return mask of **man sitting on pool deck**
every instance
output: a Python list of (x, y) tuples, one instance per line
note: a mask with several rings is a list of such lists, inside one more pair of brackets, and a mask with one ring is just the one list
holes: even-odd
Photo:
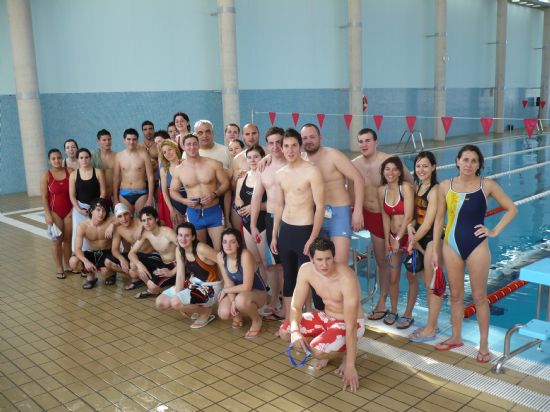
[[(283, 340), (290, 341), (295, 348), (305, 352), (308, 348), (317, 360), (316, 370), (324, 367), (330, 359), (337, 357), (340, 353), (345, 353), (341, 365), (336, 371), (342, 377), (344, 390), (349, 386), (351, 392), (355, 392), (359, 386), (358, 375), (355, 366), (357, 340), (363, 336), (365, 329), (364, 313), (360, 303), (360, 286), (354, 272), (345, 264), (334, 262), (335, 250), (334, 242), (326, 238), (318, 237), (309, 246), (311, 261), (303, 264), (298, 273), (297, 281), (292, 298), (289, 319), (280, 327), (280, 335)], [(308, 295), (311, 285), (326, 305), (324, 311), (317, 311), (302, 314), (302, 308)]]
[[(129, 257), (131, 264), (130, 274), (134, 279), (136, 271), (139, 278), (147, 285), (147, 290), (138, 293), (135, 298), (144, 298), (157, 295), (161, 292), (161, 287), (171, 286), (175, 285), (176, 273), (175, 257), (177, 241), (175, 232), (171, 229), (167, 227), (159, 225), (158, 213), (154, 208), (146, 206), (139, 213), (139, 217), (143, 227), (143, 232), (140, 239), (136, 241), (130, 250)], [(153, 249), (153, 253), (146, 253), (138, 252), (146, 240), (150, 243)]]
[[(105, 199), (97, 198), (91, 202), (88, 212), (90, 219), (84, 221), (78, 226), (75, 241), (75, 255), (70, 258), (69, 262), (72, 270), (75, 272), (83, 271), (87, 278), (82, 287), (85, 289), (92, 289), (98, 281), (94, 273), (99, 272), (105, 279), (105, 285), (112, 285), (117, 281), (112, 271), (106, 267), (105, 260), (110, 256), (111, 248), (111, 239), (113, 219), (109, 219), (109, 208)], [(82, 250), (84, 240), (89, 241), (90, 250)]]

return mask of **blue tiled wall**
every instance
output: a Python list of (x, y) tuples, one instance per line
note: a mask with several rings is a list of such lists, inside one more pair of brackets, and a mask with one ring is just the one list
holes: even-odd
[[(113, 138), (113, 150), (123, 149), (122, 133), (128, 126), (140, 130), (141, 122), (146, 119), (152, 120), (158, 129), (166, 127), (175, 111), (184, 111), (188, 113), (192, 123), (200, 118), (210, 119), (214, 124), (217, 142), (223, 142), (223, 126), (221, 96), (218, 91), (182, 91), (176, 92), (79, 93), (67, 94), (42, 94), (41, 98), (46, 144), (46, 150), (53, 147), (62, 148), (63, 141), (70, 137), (74, 138), (83, 146), (94, 149), (96, 145), (96, 134), (99, 129), (105, 128), (111, 131)], [(342, 115), (348, 111), (348, 92), (343, 89), (308, 89), (304, 90), (244, 90), (240, 92), (241, 124), (252, 121), (252, 112), (262, 135), (271, 124), (267, 112), (301, 112), (298, 125), (308, 122), (317, 123), (316, 113), (326, 113), (323, 129), (324, 144), (344, 150), (349, 149), (348, 134)], [(26, 191), (16, 101), (13, 95), (5, 95), (0, 97), (0, 194)], [(396, 89), (381, 88), (364, 90), (369, 102), (368, 114), (432, 116), (433, 111), (433, 90), (420, 88)], [(456, 117), (475, 117), (474, 121), (455, 119), (448, 135), (452, 136), (482, 132), (478, 116), (493, 117), (493, 97), (490, 89), (478, 88), (447, 89), (447, 114)], [(525, 93), (524, 87), (506, 90), (505, 117), (521, 119), (536, 116), (537, 108), (531, 105), (524, 109), (520, 103)], [(404, 118), (393, 118), (385, 117), (379, 135), (382, 143), (397, 143), (407, 126)], [(421, 130), (425, 139), (430, 139), (433, 132), (433, 119), (417, 119), (416, 129)], [(278, 114), (275, 124), (285, 128), (294, 126), (291, 115)], [(513, 124), (515, 128), (523, 128), (522, 120), (505, 122)], [(364, 120), (364, 126), (375, 127), (370, 116)]]

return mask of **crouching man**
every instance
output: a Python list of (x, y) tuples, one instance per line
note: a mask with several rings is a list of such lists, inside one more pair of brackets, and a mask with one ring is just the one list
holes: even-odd
[[(281, 338), (290, 342), (298, 350), (305, 352), (308, 348), (317, 360), (316, 370), (322, 368), (332, 359), (343, 353), (343, 360), (337, 372), (342, 377), (344, 390), (349, 386), (350, 391), (355, 392), (359, 385), (355, 364), (358, 339), (363, 336), (365, 329), (364, 313), (360, 303), (360, 286), (354, 273), (347, 265), (334, 262), (335, 248), (333, 242), (326, 238), (318, 237), (309, 246), (311, 261), (303, 264), (299, 270), (290, 308), (289, 319), (283, 323), (280, 329)], [(324, 310), (304, 313), (301, 310), (308, 296), (311, 286), (326, 305)]]
[[(101, 198), (97, 198), (92, 201), (88, 211), (90, 219), (82, 222), (78, 225), (75, 242), (75, 255), (71, 257), (69, 262), (72, 270), (76, 272), (81, 271), (86, 275), (86, 280), (83, 285), (83, 289), (92, 289), (98, 281), (94, 273), (98, 272), (104, 277), (106, 285), (112, 285), (115, 274), (105, 266), (105, 260), (110, 256), (111, 250), (111, 237), (113, 228), (112, 224), (113, 220), (109, 218), (109, 212), (106, 200)], [(90, 250), (82, 251), (84, 240), (88, 241)]]
[[(175, 261), (176, 245), (177, 244), (176, 235), (172, 229), (159, 225), (159, 220), (157, 211), (153, 208), (148, 206), (141, 209), (139, 213), (139, 217), (143, 228), (143, 232), (140, 239), (136, 240), (129, 252), (129, 259), (131, 263), (130, 276), (135, 277), (132, 272), (137, 272), (137, 276), (146, 284), (147, 290), (141, 292), (136, 295), (136, 298), (144, 298), (157, 295), (161, 292), (161, 287), (172, 286), (175, 284), (176, 267)], [(153, 253), (147, 253), (139, 252), (146, 241), (148, 241), (153, 249)]]

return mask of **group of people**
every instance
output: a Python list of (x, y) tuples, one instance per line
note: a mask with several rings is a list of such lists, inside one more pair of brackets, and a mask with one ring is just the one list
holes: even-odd
[[(364, 127), (357, 136), (360, 155), (352, 160), (334, 148), (323, 146), (320, 128), (309, 122), (299, 130), (270, 127), (265, 134), (266, 147), (260, 146), (258, 126), (250, 123), (241, 128), (236, 124), (228, 124), (223, 132), (225, 145), (214, 142), (214, 127), (208, 119), (195, 122), (192, 134), (188, 114), (177, 112), (165, 131), (156, 131), (151, 121), (142, 122), (143, 143), (138, 143), (139, 132), (129, 128), (122, 134), (126, 148), (117, 154), (111, 150), (111, 134), (104, 128), (97, 133), (98, 149), (92, 153), (72, 139), (65, 141), (66, 160), (58, 149), (49, 150), (50, 169), (42, 176), (42, 197), (47, 225), (55, 226), (52, 251), (59, 279), (65, 278), (67, 270), (84, 273), (84, 289), (93, 288), (97, 282), (96, 273), (101, 273), (107, 286), (115, 284), (117, 272), (129, 275), (128, 291), (146, 285), (135, 297), (155, 296), (158, 309), (174, 309), (193, 320), (191, 328), (202, 328), (214, 319), (213, 306), (218, 303), (217, 315), (239, 329), (248, 318), (252, 324), (244, 337), (253, 339), (263, 332), (262, 320), (284, 320), (278, 335), (299, 349), (308, 350), (318, 359), (317, 367), (323, 367), (335, 354), (346, 353), (338, 371), (352, 392), (359, 386), (354, 359), (358, 340), (364, 333), (365, 323), (358, 277), (348, 266), (352, 232), (367, 229), (370, 233), (380, 280), (380, 297), (368, 317), (405, 330), (414, 323), (413, 310), (418, 292), (418, 277), (422, 277), (428, 294), (429, 312), (427, 324), (409, 334), (412, 342), (435, 341), (441, 300), (429, 287), (436, 267), (445, 266), (450, 286), (453, 333), (451, 338), (435, 345), (437, 350), (448, 350), (462, 345), (461, 330), (465, 266), (469, 272), (480, 331), (479, 362), (489, 362), (491, 355), (487, 343), (489, 311), (486, 294), (490, 255), (486, 238), (498, 235), (515, 216), (516, 207), (494, 180), (480, 178), (484, 158), (478, 147), (466, 144), (456, 156), (457, 177), (437, 183), (435, 155), (427, 150), (419, 153), (414, 162), (414, 178), (399, 158), (377, 150), (379, 141), (375, 130)], [(493, 197), (506, 212), (492, 230), (483, 225), (489, 197)], [(401, 317), (398, 313), (399, 281), (404, 260), (409, 284), (407, 305)]]

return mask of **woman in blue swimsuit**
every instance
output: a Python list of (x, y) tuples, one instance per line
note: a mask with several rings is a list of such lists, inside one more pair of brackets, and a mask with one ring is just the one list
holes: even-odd
[[(478, 363), (486, 363), (492, 358), (488, 347), (489, 307), (487, 300), (487, 281), (491, 258), (487, 238), (499, 235), (515, 216), (517, 212), (515, 205), (498, 184), (490, 179), (484, 179), (479, 175), (484, 163), (483, 155), (477, 146), (467, 144), (459, 152), (455, 161), (460, 174), (455, 178), (443, 181), (438, 190), (438, 205), (434, 233), (441, 233), (446, 215), (447, 221), (443, 246), (443, 258), (447, 271), (451, 295), (451, 309), (452, 337), (436, 345), (437, 350), (449, 350), (463, 345), (461, 333), (462, 329), (465, 267), (468, 270), (480, 333), (480, 345), (477, 359)], [(498, 224), (492, 229), (485, 227), (484, 222), (489, 197), (493, 197), (505, 212)], [(433, 240), (433, 265), (437, 266), (438, 258), (437, 254), (440, 238), (436, 235)]]
[(265, 330), (262, 326), (262, 319), (257, 310), (267, 302), (267, 288), (259, 272), (253, 254), (244, 248), (241, 232), (235, 229), (229, 228), (223, 231), (221, 236), (222, 250), (218, 255), (217, 261), (224, 280), (224, 288), (219, 295), (218, 316), (224, 320), (233, 319), (232, 327), (237, 328), (243, 325), (243, 315), (249, 317), (252, 321), (251, 327), (244, 337), (248, 339), (254, 339)]

